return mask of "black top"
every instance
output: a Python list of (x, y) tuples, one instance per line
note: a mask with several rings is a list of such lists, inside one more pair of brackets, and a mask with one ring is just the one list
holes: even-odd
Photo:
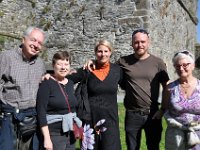
[[(39, 126), (41, 127), (47, 125), (46, 113), (47, 114), (67, 114), (69, 111), (67, 103), (65, 98), (61, 91), (60, 86), (59, 88), (58, 82), (52, 79), (51, 79), (43, 81), (41, 84), (40, 84), (37, 96), (37, 109)], [(66, 85), (60, 84), (68, 96), (68, 100), (70, 105), (71, 111), (71, 112), (75, 112), (75, 108), (77, 104), (77, 101), (74, 95), (74, 87), (73, 89), (74, 83), (70, 80), (68, 80), (68, 82)], [(48, 125), (50, 131), (54, 131), (58, 132), (62, 131), (62, 126), (61, 122), (57, 122), (59, 123), (55, 123)]]
[[(98, 147), (97, 149), (110, 150), (117, 150), (121, 149), (120, 144), (119, 128), (118, 113), (117, 98), (118, 84), (120, 83), (122, 76), (122, 71), (120, 67), (116, 64), (111, 64), (110, 66), (110, 70), (106, 78), (102, 81), (96, 77), (93, 73), (89, 73), (88, 76), (88, 95), (91, 111), (91, 122), (92, 128), (100, 119), (105, 119), (106, 121), (104, 125), (107, 129), (101, 136), (101, 140), (97, 138), (95, 138), (95, 142)], [(69, 78), (73, 80), (75, 83), (80, 81), (87, 76), (85, 76), (85, 71), (82, 70), (84, 69), (79, 69), (77, 73), (70, 76)]]

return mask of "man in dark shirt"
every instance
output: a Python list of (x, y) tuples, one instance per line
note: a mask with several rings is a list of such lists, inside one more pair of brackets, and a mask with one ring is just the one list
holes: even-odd
[(165, 63), (159, 58), (155, 56), (150, 54), (148, 51), (150, 43), (149, 35), (147, 31), (142, 29), (138, 29), (132, 33), (132, 46), (134, 50), (134, 53), (130, 55), (122, 57), (119, 59), (118, 63), (123, 70), (124, 74), (124, 81), (122, 87), (125, 91), (124, 103), (126, 110), (125, 123), (126, 137), (126, 141), (128, 150), (140, 150), (141, 130), (144, 129), (146, 137), (146, 141), (148, 150), (159, 150), (159, 143), (161, 139), (162, 125), (161, 123), (162, 111), (159, 107), (158, 96), (159, 98), (159, 88), (161, 83), (163, 90), (167, 87), (166, 86), (169, 79), (166, 69)]
[(0, 121), (1, 124), (0, 129), (0, 144), (1, 150), (11, 150), (15, 149), (26, 150), (31, 149), (38, 148), (32, 140), (35, 139), (34, 133), (29, 136), (24, 137), (24, 135), (19, 134), (18, 130), (19, 124), (24, 118), (29, 119), (34, 119), (36, 113), (35, 109), (36, 103), (36, 97), (39, 84), (42, 76), (45, 72), (45, 67), (43, 62), (38, 56), (39, 52), (41, 52), (42, 47), (45, 41), (45, 33), (41, 29), (34, 27), (29, 27), (24, 34), (21, 45), (18, 49), (14, 50), (10, 50), (4, 51), (0, 53), (0, 116), (1, 114)]

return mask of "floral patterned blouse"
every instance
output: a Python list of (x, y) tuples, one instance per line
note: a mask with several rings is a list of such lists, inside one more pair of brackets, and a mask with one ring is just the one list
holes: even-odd
[(178, 80), (174, 81), (175, 82), (170, 83), (170, 93), (171, 93), (169, 105), (169, 112), (171, 116), (172, 117), (179, 122), (185, 125), (186, 125), (192, 122), (196, 122), (196, 121), (200, 122), (200, 80), (197, 81), (197, 85), (191, 96), (189, 98), (185, 98), (184, 95), (184, 94), (181, 90), (180, 85)]

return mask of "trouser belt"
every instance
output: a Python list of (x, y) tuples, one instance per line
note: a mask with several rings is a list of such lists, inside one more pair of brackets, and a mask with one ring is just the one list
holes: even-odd
[(147, 115), (151, 114), (150, 113), (150, 110), (126, 110), (129, 112), (142, 115), (142, 116)]

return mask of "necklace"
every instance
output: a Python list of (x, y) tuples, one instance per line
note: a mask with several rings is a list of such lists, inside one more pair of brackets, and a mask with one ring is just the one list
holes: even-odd
[(190, 97), (195, 89), (195, 88), (197, 84), (197, 79), (195, 78), (190, 78), (190, 80), (189, 81), (191, 82), (187, 82), (181, 81), (183, 82), (179, 81), (180, 85), (180, 89), (184, 95), (184, 97), (188, 98), (189, 97)]
[(181, 84), (181, 88), (185, 95), (187, 95), (190, 91), (191, 85), (189, 84), (185, 85)]

